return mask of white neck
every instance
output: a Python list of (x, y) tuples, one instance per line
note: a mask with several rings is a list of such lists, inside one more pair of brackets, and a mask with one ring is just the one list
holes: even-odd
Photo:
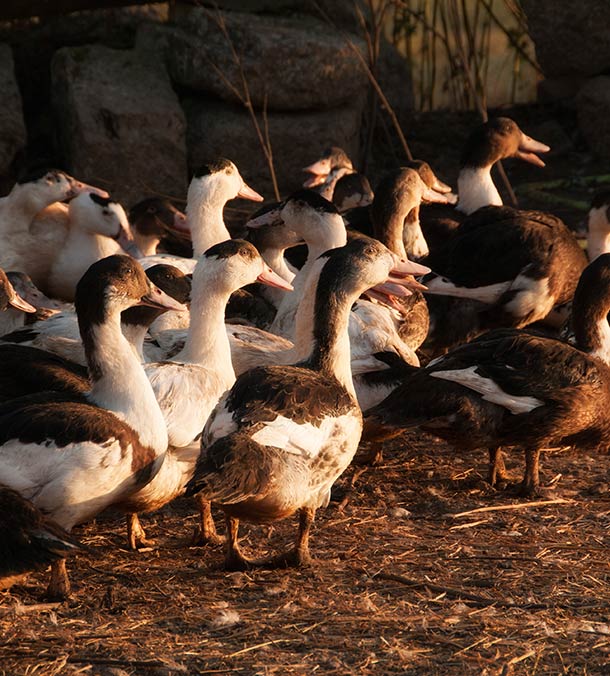
[(227, 200), (215, 191), (207, 195), (205, 191), (194, 189), (189, 189), (186, 212), (187, 224), (190, 230), (193, 247), (193, 257), (198, 258), (212, 246), (226, 240), (230, 239), (230, 235), (224, 223), (223, 210)]
[(458, 189), (459, 199), (456, 209), (465, 214), (470, 214), (482, 207), (494, 205), (499, 206), (503, 204), (502, 200), (496, 187), (493, 182), (491, 175), (491, 165), (486, 167), (466, 167), (461, 169), (458, 178)]
[(150, 235), (148, 236), (135, 233), (134, 238), (136, 244), (143, 256), (151, 256), (157, 254), (157, 248), (160, 242), (160, 238), (155, 235)]
[[(284, 249), (270, 247), (263, 250), (259, 249), (260, 254), (268, 265), (280, 276), (291, 283), (297, 274), (284, 257)], [(281, 289), (265, 285), (261, 290), (262, 295), (278, 309), (287, 291)]]
[(610, 365), (610, 325), (606, 317), (604, 317), (598, 322), (597, 327), (598, 339), (602, 345), (596, 350), (591, 352), (591, 356), (597, 357), (602, 360), (607, 364)]
[(608, 207), (604, 206), (590, 210), (588, 220), (587, 244), (589, 261), (593, 261), (600, 255), (610, 251), (610, 224), (608, 221), (607, 213)]
[(125, 323), (121, 323), (121, 329), (123, 334), (130, 345), (141, 364), (146, 361), (143, 350), (144, 341), (148, 331), (148, 327), (140, 324)]
[(402, 258), (408, 257), (412, 259), (422, 258), (428, 255), (429, 251), (428, 245), (421, 228), (419, 218), (417, 220), (405, 223), (403, 230), (403, 242), (404, 246), (402, 251), (393, 251)]
[(344, 246), (347, 242), (347, 234), (342, 217), (338, 214), (334, 214), (327, 217), (330, 226), (323, 229), (315, 239), (305, 239), (308, 249), (307, 261), (292, 281), (294, 291), (286, 293), (280, 304), (275, 318), (270, 330), (274, 333), (292, 339), (294, 334), (295, 324), (295, 314), (301, 300), (310, 272), (319, 256), (327, 250)]
[(101, 371), (100, 377), (94, 380), (93, 385), (88, 397), (93, 403), (114, 413), (136, 431), (141, 443), (161, 453), (167, 449), (168, 439), (166, 424), (149, 381), (131, 346), (121, 332), (120, 321), (120, 313), (114, 313), (101, 324), (92, 325), (89, 329), (94, 347), (94, 362)]
[(235, 375), (231, 359), (230, 345), (224, 322), (225, 309), (230, 296), (230, 292), (224, 292), (214, 288), (214, 284), (207, 280), (204, 288), (200, 290), (194, 286), (190, 311), (190, 323), (184, 347), (171, 361), (198, 364), (221, 374), (231, 382), (235, 381)]

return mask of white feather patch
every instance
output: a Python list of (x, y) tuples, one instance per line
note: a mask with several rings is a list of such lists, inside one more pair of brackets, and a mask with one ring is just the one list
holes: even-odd
[(340, 419), (332, 417), (325, 418), (319, 427), (309, 423), (297, 423), (292, 419), (279, 415), (273, 421), (264, 423), (264, 427), (252, 435), (252, 439), (260, 444), (279, 448), (287, 452), (308, 457), (315, 457), (323, 446), (336, 431)]
[(476, 373), (477, 366), (462, 369), (432, 372), (430, 375), (437, 378), (455, 382), (483, 395), (482, 399), (501, 406), (515, 414), (527, 413), (545, 403), (534, 397), (511, 395), (503, 391), (497, 383), (490, 378), (486, 378)]
[(458, 286), (453, 283), (449, 279), (438, 276), (431, 279), (426, 279), (427, 293), (439, 295), (444, 295), (475, 300), (488, 304), (493, 304), (500, 298), (502, 294), (510, 288), (512, 282), (505, 282), (479, 287), (471, 287)]

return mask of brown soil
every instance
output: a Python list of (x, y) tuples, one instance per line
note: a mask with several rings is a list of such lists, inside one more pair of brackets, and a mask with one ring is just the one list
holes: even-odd
[[(353, 466), (339, 481), (330, 508), (319, 512), (311, 543), (315, 564), (311, 569), (224, 573), (221, 548), (195, 549), (184, 545), (196, 522), (191, 502), (186, 498), (143, 520), (148, 534), (158, 540), (158, 548), (135, 553), (126, 550), (122, 517), (107, 517), (76, 531), (94, 553), (69, 562), (73, 593), (70, 602), (47, 605), (42, 598), (47, 576), (38, 573), (0, 597), (0, 674), (87, 674), (97, 676), (193, 674), (591, 674), (604, 674), (610, 661), (610, 616), (608, 456), (587, 455), (568, 449), (554, 449), (544, 454), (542, 481), (555, 489), (536, 507), (508, 492), (494, 492), (483, 480), (487, 464), (483, 453), (457, 457), (439, 442), (413, 434), (393, 443), (380, 467)], [(243, 545), (247, 551), (261, 557), (284, 546), (295, 536), (295, 523), (291, 519), (271, 529), (243, 527)], [(508, 465), (518, 478), (523, 458), (510, 455)], [(490, 507), (498, 509), (465, 514), (460, 513)]]

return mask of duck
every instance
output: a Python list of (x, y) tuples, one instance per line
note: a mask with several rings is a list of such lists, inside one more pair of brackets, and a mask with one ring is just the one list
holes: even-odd
[(129, 211), (129, 221), (131, 225), (136, 246), (141, 253), (143, 257), (155, 255), (160, 244), (167, 237), (177, 237), (182, 243), (188, 240), (190, 248), (190, 232), (185, 214), (174, 206), (169, 200), (157, 197), (149, 197), (135, 204)]
[[(227, 240), (211, 247), (200, 257), (193, 273), (189, 328), (184, 346), (170, 361), (147, 363), (144, 367), (166, 421), (171, 450), (166, 456), (164, 463), (156, 477), (139, 492), (129, 496), (128, 537), (132, 550), (146, 542), (142, 527), (138, 522), (136, 511), (154, 511), (181, 494), (189, 475), (193, 470), (199, 447), (198, 439), (210, 413), (224, 392), (229, 389), (235, 380), (228, 337), (225, 328), (225, 307), (233, 291), (256, 281), (291, 291), (292, 286), (272, 271), (252, 244), (241, 240)], [(202, 514), (202, 541), (214, 540), (215, 533), (210, 532), (210, 519), (204, 503)]]
[[(183, 310), (182, 306), (151, 283), (138, 263), (129, 256), (114, 255), (92, 264), (78, 283), (75, 302), (87, 358), (91, 389), (82, 396), (48, 392), (13, 399), (0, 404), (0, 483), (18, 492), (69, 532), (77, 524), (87, 521), (107, 507), (124, 499), (151, 479), (159, 468), (168, 445), (167, 427), (151, 386), (139, 361), (120, 329), (120, 313), (128, 308), (143, 303)], [(65, 598), (70, 590), (64, 559), (53, 563), (48, 593), (52, 597)]]
[(581, 272), (587, 264), (586, 256), (573, 234), (558, 217), (539, 211), (526, 211), (505, 206), (480, 208), (462, 223), (445, 247), (421, 261), (434, 271), (421, 280), (427, 287), (426, 296), (437, 294), (474, 302), (448, 306), (458, 310), (449, 316), (447, 305), (429, 304), (433, 318), (433, 329), (427, 343), (437, 350), (461, 342), (491, 328), (504, 326), (518, 328), (543, 320), (552, 313), (554, 307), (561, 305), (572, 299)]
[[(0, 337), (0, 350), (7, 350), (10, 344), (36, 348), (51, 353), (79, 365), (86, 365), (85, 351), (80, 336), (77, 316), (73, 304), (62, 303), (63, 310), (54, 312), (48, 317), (13, 331)], [(121, 326), (123, 332), (141, 361), (153, 361), (161, 359), (165, 356), (165, 352), (148, 334), (149, 327), (165, 310), (148, 307), (136, 307), (125, 311), (121, 316)], [(189, 299), (191, 278), (173, 266), (166, 264), (157, 264), (147, 269), (146, 274), (156, 285), (181, 303), (187, 303)]]
[[(16, 292), (6, 273), (0, 267), (0, 330), (11, 329), (16, 320), (15, 317), (22, 321), (22, 317), (27, 313), (36, 313), (36, 308), (29, 303)], [(4, 317), (5, 315), (9, 315), (5, 321)]]
[[(65, 235), (63, 227), (59, 227), (59, 237), (55, 222), (50, 229), (53, 232), (39, 229), (31, 232), (31, 225), (36, 215), (50, 205), (72, 198), (84, 191), (97, 192), (100, 196), (109, 197), (107, 192), (79, 181), (62, 171), (55, 169), (40, 169), (24, 175), (15, 184), (8, 195), (0, 199), (0, 240), (3, 244), (0, 256), (0, 267), (6, 270), (22, 271), (31, 276), (37, 286), (42, 286), (47, 277), (50, 266)], [(48, 219), (43, 225), (49, 225)]]
[[(310, 565), (309, 532), (317, 509), (328, 503), (331, 486), (350, 463), (360, 440), (362, 420), (353, 385), (350, 364), (348, 325), (351, 304), (366, 288), (385, 282), (391, 274), (401, 275), (406, 285), (411, 269), (407, 262), (402, 262), (382, 244), (370, 239), (358, 239), (321, 255), (316, 262), (318, 282), (313, 300), (315, 323), (309, 326), (309, 343), (294, 365), (257, 367), (241, 375), (213, 411), (202, 433), (201, 450), (193, 476), (187, 484), (186, 494), (198, 494), (218, 505), (225, 513), (227, 529), (225, 568), (232, 570), (244, 570), (260, 563), (273, 566)], [(294, 548), (265, 562), (251, 561), (243, 555), (238, 542), (239, 520), (266, 523), (285, 518), (299, 512), (299, 530)]]
[(173, 264), (187, 274), (192, 273), (199, 257), (213, 245), (231, 238), (224, 221), (223, 210), (228, 200), (239, 198), (260, 202), (264, 200), (262, 196), (246, 184), (235, 164), (226, 158), (219, 158), (198, 168), (194, 173), (188, 188), (186, 211), (186, 228), (190, 233), (193, 246), (193, 258), (188, 259), (168, 254), (160, 254), (144, 257), (141, 261), (144, 268), (159, 263)]
[(371, 204), (374, 198), (374, 192), (367, 177), (363, 174), (355, 172), (347, 174), (339, 178), (336, 183), (331, 198), (341, 215), (353, 209), (365, 208)]
[(87, 551), (80, 541), (44, 514), (18, 492), (0, 484), (0, 569), (0, 589), (6, 589), (20, 580), (26, 573), (44, 569), (58, 560)]
[(114, 254), (127, 253), (137, 258), (142, 256), (135, 243), (132, 231), (123, 207), (117, 202), (93, 192), (84, 191), (70, 201), (69, 208), (69, 230), (60, 252), (52, 263), (48, 279), (45, 284), (51, 296), (67, 302), (73, 302), (76, 285), (83, 274), (93, 262)]
[(610, 423), (607, 412), (610, 401), (610, 331), (607, 316), (610, 306), (610, 254), (602, 254), (582, 271), (573, 300), (573, 322), (575, 345), (528, 330), (498, 329), (488, 332), (432, 361), (424, 368), (411, 370), (403, 379), (403, 383), (382, 402), (367, 412), (364, 437), (377, 440), (393, 435), (399, 430), (416, 427), (448, 441), (459, 451), (487, 448), (490, 460), (488, 479), (492, 487), (508, 480), (501, 451), (505, 448), (523, 449), (525, 453), (525, 472), (520, 487), (521, 494), (531, 497), (540, 493), (539, 462), (541, 449), (551, 446), (574, 446), (585, 449), (607, 449), (610, 438)]
[[(355, 173), (352, 161), (344, 150), (337, 146), (330, 146), (324, 150), (318, 160), (304, 168), (302, 171), (311, 175), (302, 183), (304, 188), (318, 188), (326, 183), (330, 175), (336, 171), (335, 180), (346, 174)], [(333, 196), (331, 191), (331, 197), (327, 197), (328, 200)]]

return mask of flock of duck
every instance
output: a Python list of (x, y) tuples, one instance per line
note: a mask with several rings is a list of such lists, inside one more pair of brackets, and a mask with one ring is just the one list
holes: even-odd
[[(595, 198), (589, 216), (589, 262), (572, 232), (553, 215), (503, 206), (490, 171), (499, 159), (516, 157), (539, 166), (549, 147), (529, 137), (509, 118), (495, 118), (475, 130), (467, 141), (454, 195), (425, 162), (414, 162), (388, 174), (374, 191), (341, 149), (332, 148), (308, 168), (305, 187), (279, 203), (265, 205), (246, 222), (247, 239), (231, 239), (222, 214), (227, 201), (239, 197), (259, 202), (264, 199), (245, 183), (234, 163), (222, 158), (199, 169), (190, 182), (185, 215), (161, 199), (147, 199), (127, 213), (107, 193), (53, 169), (20, 180), (0, 204), (0, 370), (0, 579), (6, 587), (28, 571), (52, 565), (49, 595), (62, 598), (71, 591), (64, 558), (83, 549), (70, 530), (112, 506), (126, 512), (128, 544), (134, 549), (149, 544), (137, 514), (151, 512), (184, 494), (197, 496), (200, 514), (199, 542), (219, 542), (210, 505), (221, 507), (226, 517), (226, 568), (237, 571), (257, 565), (308, 565), (309, 534), (316, 510), (328, 503), (332, 485), (352, 461), (362, 437), (380, 449), (383, 440), (413, 426), (449, 441), (456, 449), (488, 449), (490, 482), (494, 487), (508, 481), (501, 449), (522, 448), (527, 463), (520, 490), (529, 496), (541, 491), (538, 467), (541, 449), (552, 443), (604, 449), (610, 440), (610, 326), (610, 253), (610, 193)], [(299, 526), (295, 546), (269, 560), (250, 560), (243, 555), (237, 538), (240, 519), (262, 524), (299, 512)]]

